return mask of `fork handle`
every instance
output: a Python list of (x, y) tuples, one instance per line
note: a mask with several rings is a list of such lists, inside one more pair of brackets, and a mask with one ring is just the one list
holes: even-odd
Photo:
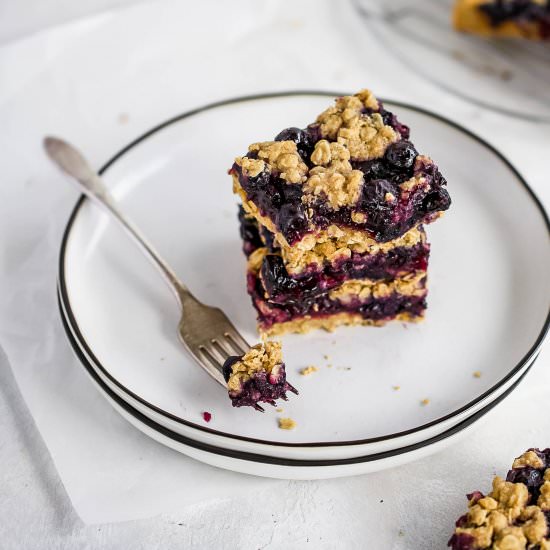
[(70, 144), (58, 138), (47, 136), (44, 140), (44, 147), (49, 157), (65, 172), (80, 184), (80, 188), (86, 196), (104, 208), (123, 228), (133, 239), (145, 254), (159, 270), (175, 294), (180, 304), (183, 305), (183, 300), (190, 295), (188, 288), (179, 280), (175, 273), (133, 223), (120, 211), (115, 200), (110, 193), (101, 178), (92, 168), (80, 152)]

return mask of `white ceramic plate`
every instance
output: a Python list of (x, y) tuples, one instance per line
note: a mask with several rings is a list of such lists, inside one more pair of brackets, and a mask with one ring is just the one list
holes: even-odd
[(398, 466), (427, 456), (458, 442), (470, 432), (476, 424), (501, 401), (512, 392), (526, 375), (529, 369), (503, 394), (488, 405), (460, 423), (434, 437), (416, 444), (394, 449), (390, 451), (348, 459), (338, 459), (317, 461), (311, 460), (292, 460), (266, 455), (252, 454), (214, 446), (204, 442), (188, 438), (157, 423), (131, 406), (108, 387), (90, 363), (76, 340), (60, 302), (62, 317), (68, 337), (76, 353), (95, 386), (117, 412), (135, 427), (156, 441), (186, 455), (211, 465), (243, 473), (267, 477), (286, 479), (325, 479), (370, 473)]
[(550, 48), (549, 44), (525, 40), (491, 39), (457, 32), (451, 27), (453, 0), (354, 0), (353, 4), (368, 30), (370, 36), (374, 35), (382, 42), (386, 50), (424, 78), (442, 88), (483, 107), (537, 121), (550, 121)]
[[(548, 327), (550, 255), (548, 221), (538, 201), (515, 170), (491, 147), (449, 121), (410, 106), (385, 104), (412, 127), (412, 138), (419, 149), (435, 158), (448, 180), (453, 204), (447, 216), (427, 229), (432, 243), (430, 304), (426, 322), (406, 327), (396, 323), (382, 329), (358, 328), (284, 338), (285, 354), (290, 379), (302, 392), (283, 407), (299, 424), (293, 432), (278, 430), (275, 410), (261, 416), (252, 410), (231, 408), (223, 391), (186, 356), (175, 334), (179, 314), (171, 294), (152, 267), (109, 219), (86, 200), (79, 202), (68, 226), (61, 254), (60, 297), (79, 345), (114, 392), (157, 423), (197, 440), (243, 451), (295, 459), (324, 459), (354, 457), (393, 449), (435, 436), (479, 411), (512, 385), (534, 358)], [(234, 156), (245, 150), (249, 142), (270, 138), (287, 125), (304, 125), (331, 102), (326, 94), (288, 94), (227, 102), (178, 117), (144, 135), (116, 156), (103, 171), (116, 197), (201, 300), (222, 307), (249, 341), (256, 341), (254, 313), (245, 291), (245, 261), (240, 251), (235, 202), (226, 172)], [(320, 371), (305, 379), (296, 372), (309, 364), (319, 365)], [(213, 414), (210, 424), (202, 422), (202, 410)], [(424, 398), (431, 400), (428, 406), (419, 405)], [(479, 369), (482, 378), (471, 375)]]

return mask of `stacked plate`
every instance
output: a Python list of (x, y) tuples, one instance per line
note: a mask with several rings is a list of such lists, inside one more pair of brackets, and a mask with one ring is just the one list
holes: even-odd
[[(283, 342), (289, 380), (300, 389), (300, 395), (262, 415), (252, 410), (232, 408), (225, 392), (188, 358), (177, 338), (178, 307), (156, 271), (112, 221), (87, 200), (80, 199), (67, 226), (60, 257), (59, 302), (68, 337), (94, 384), (114, 407), (135, 426), (158, 441), (192, 457), (220, 467), (263, 476), (287, 478), (326, 478), (380, 470), (424, 456), (456, 441), (515, 388), (535, 360), (549, 325), (550, 269), (549, 218), (523, 179), (496, 150), (458, 125), (415, 107), (385, 102), (412, 129), (413, 142), (436, 160), (449, 182), (453, 205), (444, 220), (428, 228), (431, 244), (429, 311), (425, 322), (415, 325), (392, 324), (382, 328), (346, 328), (336, 332), (284, 337)], [(222, 307), (249, 342), (257, 341), (254, 314), (244, 287), (245, 258), (237, 263), (239, 244), (236, 201), (227, 172), (234, 157), (257, 139), (270, 140), (283, 127), (305, 125), (330, 102), (330, 93), (288, 93), (226, 101), (176, 117), (139, 138), (114, 157), (101, 171), (116, 198), (201, 301)], [(292, 417), (299, 426), (291, 432), (278, 429), (279, 416)], [(304, 378), (297, 372), (306, 365), (317, 365), (318, 371)], [(209, 424), (202, 419), (205, 410), (213, 415)]]

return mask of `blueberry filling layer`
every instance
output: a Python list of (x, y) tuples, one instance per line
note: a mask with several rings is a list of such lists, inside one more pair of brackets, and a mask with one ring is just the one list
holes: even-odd
[(544, 37), (550, 37), (550, 1), (546, 1), (545, 3), (535, 2), (531, 0), (496, 0), (479, 5), (479, 9), (489, 17), (490, 22), (493, 27), (497, 27), (507, 22), (514, 22), (520, 24), (541, 23), (541, 35)]
[(380, 253), (364, 257), (354, 258), (339, 265), (337, 269), (327, 266), (323, 272), (296, 279), (289, 276), (281, 257), (277, 255), (266, 255), (262, 263), (260, 272), (264, 288), (271, 302), (284, 303), (300, 301), (320, 295), (340, 285), (347, 280), (360, 279), (393, 279), (405, 274), (417, 271), (426, 271), (429, 252), (428, 245), (420, 244), (409, 248), (404, 247), (396, 248), (387, 253)]
[(297, 319), (306, 317), (311, 318), (324, 317), (341, 313), (347, 313), (361, 316), (364, 320), (381, 321), (391, 320), (400, 314), (406, 313), (413, 317), (421, 317), (426, 309), (426, 294), (415, 296), (404, 295), (394, 292), (387, 296), (378, 298), (372, 295), (365, 299), (358, 298), (346, 302), (336, 299), (331, 299), (328, 293), (318, 296), (304, 298), (303, 300), (283, 303), (276, 303), (266, 300), (265, 291), (260, 278), (252, 273), (247, 274), (248, 291), (258, 315), (258, 323), (263, 330), (267, 330), (275, 324), (288, 322)]
[[(380, 242), (386, 242), (400, 236), (419, 223), (433, 221), (435, 213), (448, 209), (451, 201), (445, 187), (446, 181), (437, 168), (429, 159), (418, 154), (409, 139), (409, 128), (398, 121), (394, 114), (387, 111), (379, 101), (377, 109), (365, 108), (356, 112), (358, 119), (376, 116), (393, 137), (384, 137), (391, 142), (383, 146), (378, 144), (371, 156), (355, 156), (368, 141), (357, 142), (363, 131), (377, 132), (373, 127), (362, 127), (360, 119), (353, 129), (347, 128), (347, 138), (332, 138), (327, 142), (322, 130), (324, 123), (330, 130), (330, 122), (317, 122), (304, 129), (288, 128), (276, 136), (275, 140), (295, 144), (296, 148), (283, 162), (277, 155), (275, 164), (263, 163), (258, 156), (258, 144), (242, 159), (261, 164), (254, 171), (243, 170), (242, 160), (234, 164), (230, 172), (238, 182), (236, 188), (282, 235), (291, 247), (309, 233), (323, 230), (332, 225), (366, 232), (371, 237)], [(283, 170), (294, 170), (291, 184)], [(353, 186), (353, 191), (346, 187), (351, 181), (356, 182), (360, 178), (361, 184)], [(263, 151), (262, 159), (271, 159), (272, 152)], [(344, 150), (328, 152), (328, 145), (339, 147)], [(332, 169), (341, 180), (335, 182)], [(316, 149), (323, 144), (324, 154)], [(322, 181), (315, 180), (319, 173)], [(340, 113), (343, 121), (347, 115)]]

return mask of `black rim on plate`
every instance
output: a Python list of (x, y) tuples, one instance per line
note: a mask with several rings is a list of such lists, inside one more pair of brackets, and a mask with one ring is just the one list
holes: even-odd
[(291, 467), (316, 467), (339, 466), (378, 461), (415, 451), (442, 441), (460, 432), (471, 425), (484, 416), (509, 395), (522, 381), (538, 357), (538, 355), (517, 381), (496, 399), (464, 420), (440, 434), (420, 442), (391, 450), (358, 457), (343, 459), (322, 459), (316, 460), (283, 458), (223, 448), (198, 441), (175, 432), (157, 423), (134, 408), (112, 391), (96, 372), (93, 366), (86, 357), (75, 338), (70, 326), (70, 322), (66, 317), (58, 294), (58, 303), (61, 313), (61, 319), (72, 348), (88, 374), (104, 393), (117, 405), (139, 422), (173, 441), (189, 446), (198, 450), (230, 458), (260, 463)]
[[(391, 440), (419, 432), (458, 416), (478, 404), (500, 388), (516, 375), (534, 359), (550, 327), (550, 309), (538, 335), (532, 346), (514, 368), (496, 384), (462, 407), (442, 417), (411, 429), (388, 435), (364, 439), (338, 442), (289, 443), (270, 441), (221, 432), (181, 418), (160, 408), (137, 395), (109, 373), (95, 355), (83, 336), (71, 307), (66, 282), (66, 251), (72, 228), (80, 210), (87, 199), (83, 194), (78, 200), (69, 218), (62, 240), (59, 258), (59, 289), (60, 309), (62, 304), (69, 324), (79, 344), (103, 374), (108, 379), (125, 393), (146, 407), (170, 420), (197, 430), (218, 436), (257, 444), (288, 447), (328, 447), (361, 445)], [(183, 120), (208, 110), (244, 102), (277, 98), (306, 96), (337, 97), (345, 94), (341, 92), (291, 91), (287, 92), (270, 93), (239, 97), (213, 103), (191, 110), (167, 120), (141, 135), (117, 153), (98, 171), (102, 176), (116, 161), (139, 144), (164, 129)], [(451, 126), (474, 140), (494, 154), (509, 170), (537, 207), (546, 226), (550, 238), (550, 220), (543, 206), (526, 181), (509, 161), (494, 146), (461, 125), (440, 115), (419, 107), (400, 102), (387, 100), (393, 105), (418, 112)]]

